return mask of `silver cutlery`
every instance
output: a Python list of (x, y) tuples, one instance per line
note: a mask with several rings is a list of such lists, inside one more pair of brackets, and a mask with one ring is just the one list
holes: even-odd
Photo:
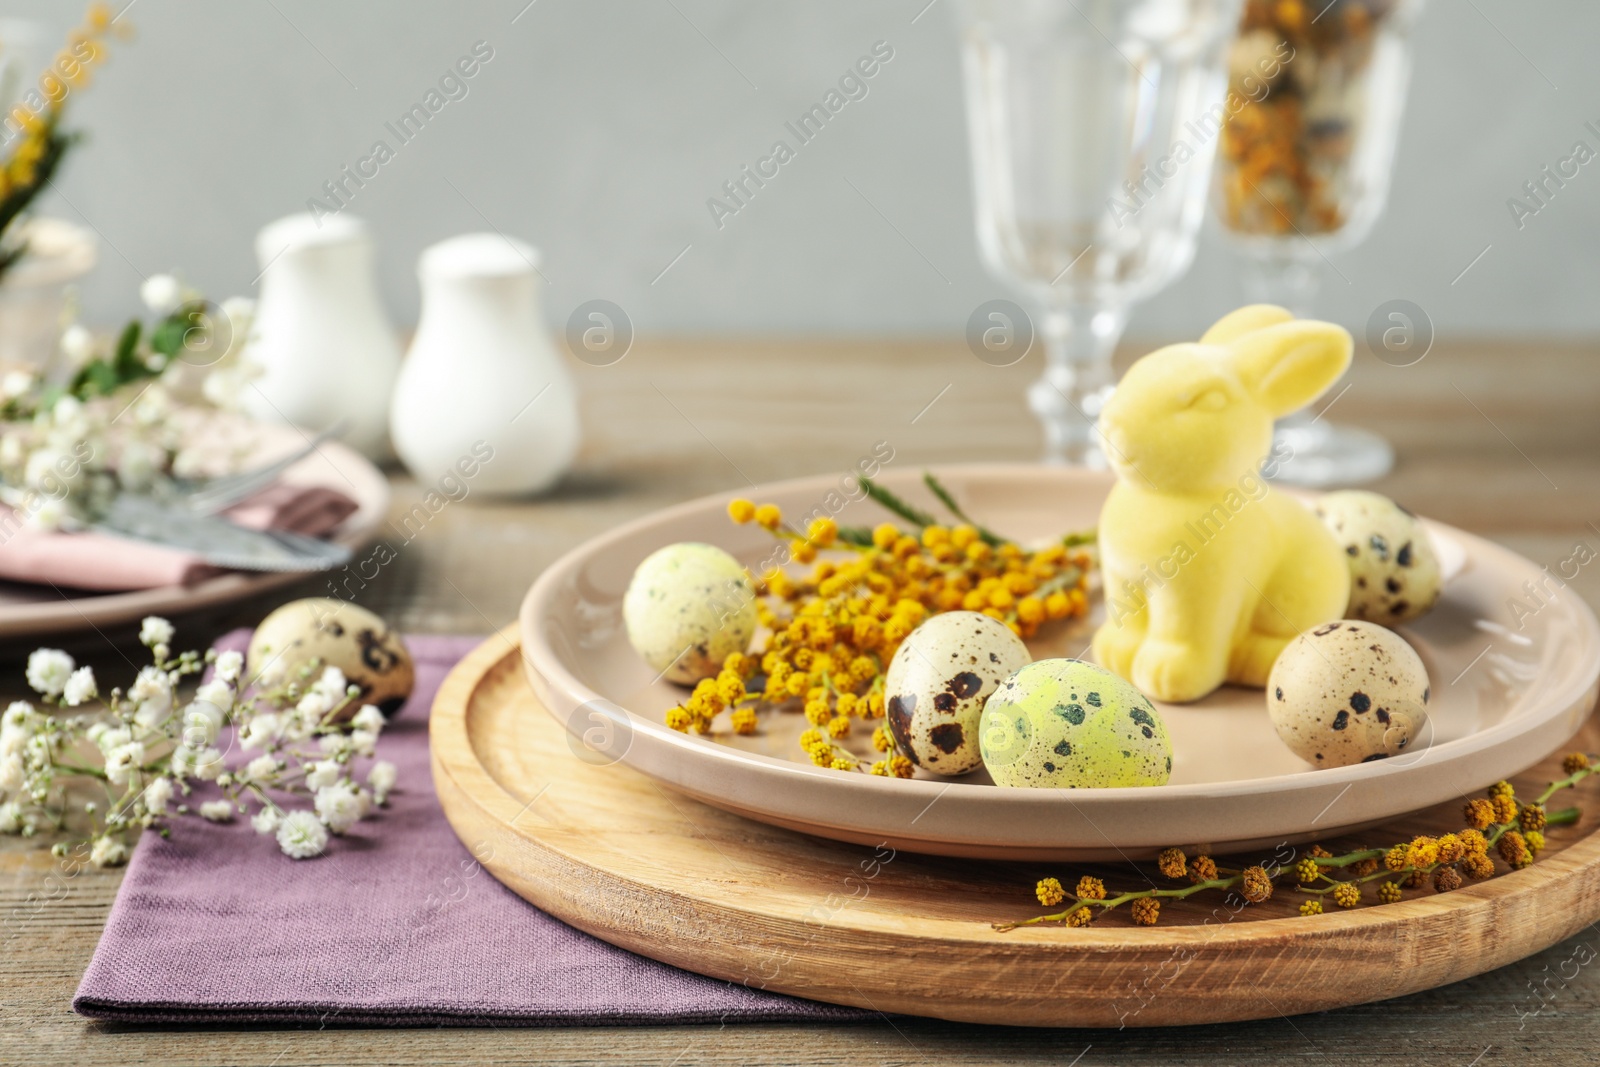
[(352, 553), (345, 546), (286, 531), (250, 529), (215, 516), (195, 514), (185, 503), (164, 500), (144, 494), (122, 493), (116, 496), (92, 528), (113, 535), (191, 551), (207, 563), (229, 569), (275, 572), (313, 572), (338, 567), (348, 562)]
[(347, 426), (344, 420), (339, 420), (310, 439), (300, 448), (276, 460), (252, 469), (210, 479), (182, 492), (180, 499), (192, 514), (204, 516), (214, 515), (246, 499), (275, 482), (285, 471), (311, 454), (324, 442), (342, 433)]

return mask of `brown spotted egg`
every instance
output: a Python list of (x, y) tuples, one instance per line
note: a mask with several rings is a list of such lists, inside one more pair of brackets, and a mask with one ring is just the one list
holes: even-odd
[(1358, 490), (1345, 490), (1322, 495), (1313, 508), (1344, 549), (1351, 572), (1351, 591), (1346, 616), (1392, 626), (1418, 618), (1431, 609), (1441, 593), (1441, 568), (1425, 527), (1410, 513), (1382, 494)]
[(1357, 620), (1328, 622), (1299, 635), (1282, 651), (1269, 676), (1266, 692), (1269, 713), (1277, 733), (1289, 748), (1316, 767), (1341, 767), (1393, 757), (1408, 749), (1426, 746), (1428, 734), (1426, 707), (1431, 695), (1429, 679), (1420, 657), (1402, 637), (1381, 625)]
[(381, 617), (358, 605), (332, 598), (307, 598), (285, 604), (268, 615), (256, 628), (247, 651), (247, 675), (258, 684), (271, 686), (294, 680), (303, 668), (337, 667), (360, 692), (341, 714), (341, 719), (354, 716), (363, 704), (374, 704), (388, 717), (396, 713), (411, 694), (415, 680), (414, 662), (403, 641)]
[(957, 611), (934, 615), (916, 629), (900, 644), (885, 677), (885, 705), (888, 727), (899, 751), (926, 770), (945, 775), (963, 775), (982, 765), (978, 725), (987, 699), (1002, 681), (1031, 660), (1024, 643), (1003, 623), (979, 612)]

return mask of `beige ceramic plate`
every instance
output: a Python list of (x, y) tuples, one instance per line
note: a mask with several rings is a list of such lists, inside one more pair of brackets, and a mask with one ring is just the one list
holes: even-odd
[[(171, 616), (237, 601), (304, 579), (304, 574), (230, 572), (194, 584), (118, 593), (94, 593), (0, 581), (0, 641), (79, 631), (107, 630), (152, 615)], [(317, 452), (285, 472), (285, 480), (301, 484), (326, 485), (353, 498), (359, 507), (338, 529), (332, 539), (355, 549), (371, 541), (387, 514), (390, 490), (382, 472), (364, 457), (334, 440), (322, 444)], [(306, 437), (294, 427), (256, 424), (244, 429), (230, 428), (230, 439), (246, 432), (253, 457), (246, 463), (267, 462), (303, 446)]]
[[(768, 714), (758, 737), (734, 737), (722, 722), (711, 739), (678, 734), (662, 725), (662, 713), (685, 695), (677, 686), (659, 681), (629, 647), (621, 623), (620, 600), (636, 565), (655, 548), (685, 539), (714, 542), (752, 565), (770, 553), (773, 542), (760, 528), (732, 526), (725, 513), (728, 494), (689, 502), (624, 526), (579, 548), (550, 567), (528, 593), (520, 618), (527, 672), (540, 699), (574, 734), (574, 752), (592, 761), (622, 763), (704, 802), (763, 821), (830, 838), (929, 853), (979, 858), (1096, 860), (1145, 856), (1173, 844), (1239, 852), (1338, 834), (1459, 797), (1520, 771), (1565, 744), (1593, 708), (1600, 676), (1600, 625), (1575, 595), (1561, 589), (1518, 628), (1509, 602), (1526, 598), (1522, 583), (1544, 578), (1538, 566), (1500, 547), (1447, 526), (1428, 524), (1447, 573), (1444, 597), (1432, 613), (1402, 631), (1424, 660), (1433, 683), (1432, 737), (1402, 758), (1315, 772), (1277, 740), (1259, 691), (1227, 687), (1196, 705), (1160, 705), (1175, 747), (1172, 781), (1168, 786), (1093, 791), (1002, 789), (982, 778), (897, 780), (813, 768), (794, 741), (807, 724), (799, 714)], [(938, 472), (969, 513), (1023, 541), (1091, 526), (1111, 483), (1108, 476), (1079, 470), (1006, 465), (957, 467)], [(843, 500), (838, 475), (765, 486), (758, 495), (797, 515)], [(1051, 629), (1031, 646), (1036, 656), (1086, 655), (1091, 625)], [(882, 478), (885, 485), (932, 509), (917, 471), (899, 471)], [(870, 524), (886, 518), (876, 505), (860, 500), (837, 513), (841, 524)]]

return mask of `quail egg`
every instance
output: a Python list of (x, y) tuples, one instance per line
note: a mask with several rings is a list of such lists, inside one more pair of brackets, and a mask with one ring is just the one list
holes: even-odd
[(315, 659), (323, 667), (338, 667), (348, 682), (360, 688), (360, 694), (349, 703), (345, 717), (354, 715), (362, 704), (374, 704), (386, 715), (394, 715), (410, 695), (416, 678), (412, 658), (404, 643), (382, 618), (362, 607), (336, 598), (307, 598), (285, 604), (268, 615), (256, 628), (247, 651), (247, 676), (260, 684), (272, 685), (294, 679), (295, 673)]
[(1074, 659), (1047, 659), (1025, 665), (1004, 681), (987, 700), (981, 719), (980, 739), (984, 764), (998, 786), (1094, 788), (1164, 785), (1170, 778), (1173, 751), (1164, 723), (1152, 703), (1134, 686), (1101, 667)]
[(954, 611), (929, 617), (900, 644), (885, 676), (887, 725), (898, 749), (915, 763), (942, 775), (963, 775), (983, 765), (979, 742), (979, 722), (986, 700), (999, 684), (1031, 659), (1025, 645), (1004, 623), (978, 612)]
[(1283, 649), (1269, 676), (1266, 693), (1269, 713), (1277, 733), (1289, 748), (1316, 767), (1341, 767), (1393, 757), (1409, 747), (1425, 746), (1428, 734), (1426, 706), (1431, 694), (1429, 679), (1420, 657), (1399, 634), (1373, 622), (1346, 620), (1327, 623), (1299, 635)]
[(758, 623), (755, 592), (745, 569), (730, 553), (705, 543), (685, 542), (666, 546), (647, 557), (636, 570), (623, 599), (623, 616), (629, 642), (651, 668), (670, 681), (687, 684), (715, 675), (729, 654), (745, 651)]
[(1323, 495), (1313, 508), (1343, 547), (1351, 570), (1351, 594), (1346, 616), (1392, 626), (1418, 618), (1432, 608), (1441, 593), (1441, 568), (1426, 530), (1413, 515), (1383, 495), (1367, 491), (1346, 490)]

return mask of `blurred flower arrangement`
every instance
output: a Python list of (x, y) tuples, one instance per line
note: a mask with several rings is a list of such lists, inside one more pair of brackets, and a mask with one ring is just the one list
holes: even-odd
[[(357, 689), (335, 668), (309, 665), (287, 679), (251, 690), (243, 678), (244, 658), (236, 651), (172, 654), (173, 627), (165, 618), (147, 617), (139, 635), (154, 657), (126, 691), (114, 688), (102, 701), (94, 671), (60, 650), (38, 649), (28, 658), (27, 679), (48, 711), (26, 701), (13, 702), (0, 719), (0, 832), (30, 837), (47, 830), (69, 831), (80, 811), (92, 825), (86, 839), (56, 842), (52, 851), (63, 856), (87, 842), (95, 866), (116, 866), (128, 859), (128, 834), (139, 827), (168, 835), (167, 819), (174, 813), (225, 822), (248, 815), (256, 832), (273, 835), (282, 852), (297, 859), (322, 854), (331, 835), (343, 834), (375, 806), (382, 806), (396, 782), (395, 766), (376, 759), (358, 786), (354, 773), (355, 761), (372, 757), (385, 717), (370, 704), (348, 713)], [(242, 766), (229, 769), (218, 746), (224, 728), (235, 728), (234, 743), (254, 756)], [(213, 675), (180, 707), (178, 687), (209, 665)], [(189, 800), (199, 783), (214, 783), (221, 796), (195, 804)], [(82, 800), (84, 784), (103, 790), (104, 800)], [(289, 807), (295, 797), (308, 798), (310, 807)]]
[[(1286, 883), (1305, 896), (1297, 911), (1307, 917), (1323, 914), (1326, 901), (1343, 909), (1400, 902), (1407, 891), (1430, 888), (1436, 893), (1452, 892), (1467, 882), (1489, 879), (1497, 873), (1494, 852), (1511, 871), (1528, 867), (1546, 847), (1546, 829), (1575, 823), (1581, 814), (1576, 807), (1548, 811), (1546, 805), (1557, 792), (1574, 787), (1600, 771), (1588, 754), (1574, 751), (1563, 760), (1564, 778), (1552, 782), (1531, 802), (1518, 801), (1512, 784), (1503, 780), (1488, 789), (1485, 796), (1468, 800), (1462, 811), (1465, 827), (1439, 835), (1422, 835), (1382, 848), (1365, 848), (1337, 855), (1315, 844), (1291, 866), (1285, 861), (1239, 869), (1220, 866), (1206, 854), (1188, 858), (1180, 848), (1168, 848), (1159, 854), (1156, 867), (1167, 879), (1189, 883), (1179, 888), (1150, 888), (1113, 893), (1099, 878), (1084, 875), (1070, 892), (1058, 878), (1044, 878), (1035, 885), (1035, 897), (1047, 908), (1068, 902), (1064, 910), (1023, 920), (993, 924), (1000, 932), (1043, 923), (1084, 928), (1101, 915), (1126, 903), (1135, 925), (1156, 925), (1163, 900), (1182, 899), (1207, 891), (1225, 892), (1254, 905), (1270, 899), (1276, 887)], [(1376, 882), (1376, 902), (1368, 900), (1363, 886)]]
[(132, 320), (109, 345), (99, 341), (82, 325), (70, 325), (61, 339), (64, 380), (50, 381), (24, 370), (0, 376), (0, 502), (13, 508), (27, 525), (41, 529), (75, 528), (92, 520), (119, 491), (159, 494), (181, 481), (228, 466), (235, 457), (217, 454), (217, 444), (200, 433), (210, 413), (234, 408), (255, 370), (243, 357), (253, 312), (251, 300), (233, 297), (217, 307), (170, 275), (155, 275), (141, 286), (141, 297), (156, 317), (150, 324)]
[(91, 3), (82, 24), (70, 31), (67, 43), (37, 80), (36, 87), (28, 89), (3, 118), (3, 142), (17, 141), (0, 167), (0, 277), (28, 251), (26, 241), (16, 238), (14, 222), (25, 212), (42, 189), (46, 187), (78, 136), (59, 128), (64, 106), (74, 91), (87, 87), (93, 70), (106, 56), (105, 40), (112, 34), (125, 35), (131, 27), (115, 19), (105, 3)]
[[(667, 711), (665, 723), (676, 730), (708, 733), (715, 715), (727, 708), (735, 733), (754, 734), (760, 708), (800, 703), (810, 726), (799, 742), (815, 765), (842, 771), (867, 771), (876, 775), (910, 777), (915, 769), (907, 757), (893, 753), (893, 741), (882, 725), (872, 728), (872, 747), (884, 757), (865, 765), (838, 742), (851, 734), (854, 721), (869, 722), (884, 718), (884, 676), (901, 642), (931, 614), (957, 610), (979, 611), (1003, 622), (1022, 638), (1030, 638), (1048, 621), (1083, 616), (1087, 611), (1092, 533), (1070, 534), (1035, 549), (1025, 548), (972, 521), (932, 473), (923, 475), (928, 490), (951, 512), (955, 525), (943, 523), (862, 476), (863, 492), (913, 526), (909, 531), (887, 522), (874, 528), (841, 527), (827, 515), (814, 518), (803, 532), (787, 527), (778, 506), (734, 499), (727, 509), (733, 522), (759, 524), (780, 542), (779, 560), (815, 565), (810, 576), (794, 578), (776, 564), (760, 575), (758, 618), (769, 634), (759, 651), (729, 656), (717, 677), (699, 682), (688, 701)], [(843, 557), (818, 559), (824, 549), (844, 553)]]

